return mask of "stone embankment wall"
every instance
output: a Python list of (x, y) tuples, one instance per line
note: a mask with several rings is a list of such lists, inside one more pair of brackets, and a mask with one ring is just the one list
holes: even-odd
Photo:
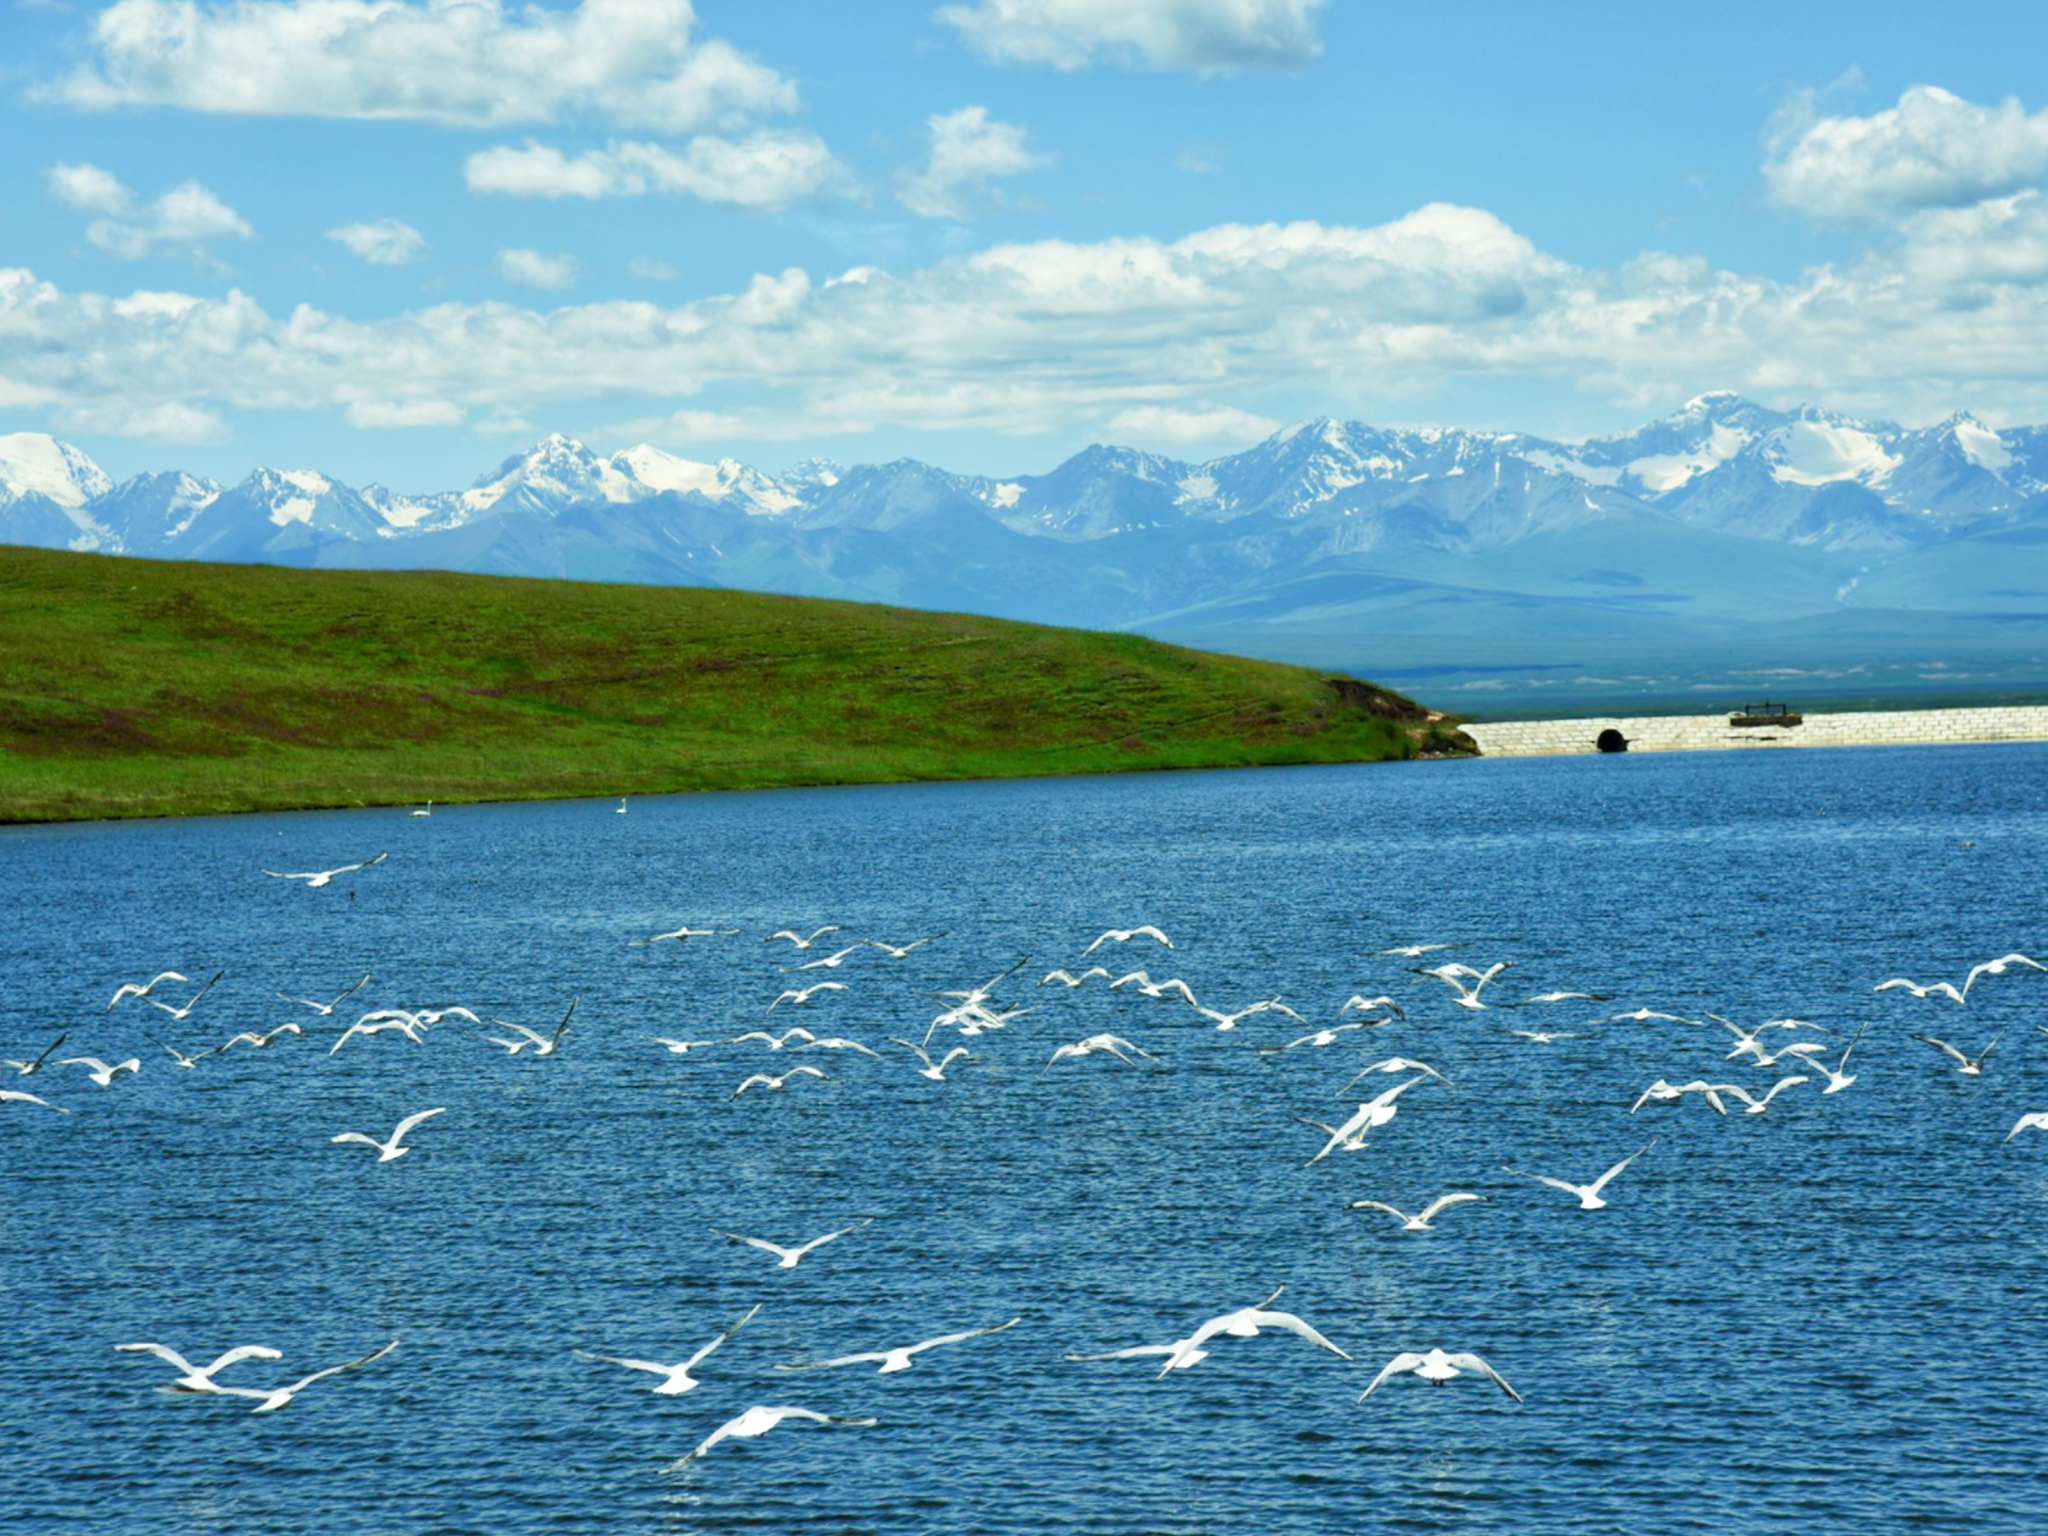
[(1465, 725), (1485, 756), (1592, 754), (1601, 731), (1616, 729), (1628, 740), (1630, 751), (1748, 750), (1777, 747), (1913, 745), (2048, 740), (2048, 705), (1823, 714), (1806, 713), (1800, 726), (1732, 728), (1726, 715), (1657, 717), (1609, 717), (1554, 721), (1517, 721)]

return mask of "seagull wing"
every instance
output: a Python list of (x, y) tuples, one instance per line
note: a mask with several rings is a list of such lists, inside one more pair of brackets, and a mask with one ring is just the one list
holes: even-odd
[(807, 1250), (801, 1249), (790, 1249), (763, 1239), (745, 1236), (720, 1229), (712, 1228), (710, 1230), (732, 1242), (745, 1244), (786, 1260), (794, 1254), (799, 1257)]
[(149, 1342), (120, 1343), (113, 1347), (120, 1352), (142, 1352), (150, 1354), (170, 1364), (187, 1375), (200, 1375), (209, 1374), (200, 1370), (176, 1351), (160, 1344)]
[(1487, 1197), (1469, 1192), (1452, 1192), (1439, 1197), (1421, 1212), (1419, 1219), (1426, 1224), (1441, 1211), (1455, 1204), (1478, 1201), (1483, 1202)]
[(674, 1367), (658, 1362), (613, 1356), (584, 1350), (578, 1349), (572, 1352), (583, 1358), (636, 1370), (659, 1374), (666, 1376), (672, 1373)]
[(684, 1363), (683, 1369), (686, 1374), (692, 1370), (756, 1315), (762, 1306), (757, 1302), (748, 1312), (702, 1347)]
[(1277, 1329), (1293, 1333), (1348, 1361), (1352, 1358), (1299, 1316), (1290, 1312), (1253, 1309), (1246, 1316), (1255, 1327)]
[[(569, 1006), (549, 1041), (551, 1048), (559, 1043), (560, 1038), (572, 1019), (580, 1000), (580, 994), (573, 997)], [(537, 1043), (539, 1037), (535, 1036)]]
[(230, 1349), (222, 1354), (197, 1374), (208, 1378), (243, 1359), (259, 1359), (274, 1360), (282, 1358), (281, 1352), (273, 1348), (257, 1345), (243, 1345)]
[(970, 1330), (937, 1337), (909, 1346), (903, 1353), (912, 1354), (939, 1347), (950, 1345), (1001, 1332), (1018, 1325), (1022, 1320), (1021, 1316), (1013, 1318), (1004, 1324)]
[(1583, 1195), (1588, 1187), (1574, 1184), (1560, 1179), (1515, 1169), (1507, 1165), (1503, 1165), (1503, 1171), (1522, 1177), (1529, 1178), (1567, 1193), (1579, 1196)]
[(1169, 1356), (1176, 1354), (1182, 1348), (1179, 1342), (1136, 1346), (1104, 1353), (1086, 1354), (1066, 1354), (1063, 1359), (1076, 1362), (1095, 1362), (1144, 1357)]
[[(1346, 1209), (1371, 1209), (1381, 1211), (1405, 1222), (1410, 1219), (1407, 1214), (1387, 1203), (1375, 1200), (1366, 1199), (1349, 1202)], [(1436, 1209), (1432, 1206), (1431, 1213)], [(1422, 1219), (1427, 1220), (1426, 1214)]]
[(1375, 1391), (1391, 1376), (1411, 1371), (1423, 1362), (1424, 1356), (1411, 1352), (1404, 1352), (1397, 1355), (1382, 1368), (1360, 1398), (1361, 1402)]
[(294, 1394), (301, 1392), (320, 1380), (367, 1365), (381, 1358), (396, 1348), (399, 1342), (395, 1339), (364, 1356), (308, 1375), (292, 1385), (288, 1390)]
[(1474, 1372), (1490, 1379), (1515, 1401), (1522, 1402), (1521, 1398), (1499, 1373), (1478, 1355), (1469, 1353), (1450, 1353), (1445, 1357), (1449, 1364), (1458, 1369)]
[(381, 1151), (388, 1144), (380, 1142), (371, 1136), (365, 1133), (351, 1131), (335, 1135), (331, 1139), (331, 1143), (336, 1144), (358, 1143), (377, 1148)]
[(872, 1222), (873, 1218), (869, 1217), (861, 1220), (845, 1228), (834, 1230), (812, 1240), (794, 1251), (800, 1257), (830, 1241), (861, 1229)]
[(1970, 1065), (1970, 1058), (1953, 1045), (1939, 1039), (1919, 1034), (1914, 1034), (1910, 1037), (1934, 1047), (1941, 1051), (1962, 1065)]
[(802, 1371), (835, 1368), (850, 1365), (870, 1363), (886, 1364), (891, 1357), (889, 1351), (859, 1353), (820, 1361), (777, 1363), (775, 1369), (785, 1371)]
[(407, 1117), (399, 1122), (392, 1136), (393, 1144), (401, 1139), (415, 1127), (426, 1120), (445, 1112), (447, 1107), (443, 1106), (422, 1111)]
[(1628, 1166), (1656, 1144), (1653, 1142), (1615, 1165), (1601, 1175), (1588, 1187), (1595, 1195)]

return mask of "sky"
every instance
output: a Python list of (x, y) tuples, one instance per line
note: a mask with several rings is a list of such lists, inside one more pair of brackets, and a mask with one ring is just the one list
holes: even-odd
[(1984, 4), (1960, 12), (1858, 5), (1382, 4), (1374, 0), (875, 0), (859, 6), (803, 0), (0, 0), (0, 432), (47, 431), (81, 446), (114, 475), (174, 466), (232, 482), (262, 463), (421, 493), (458, 487), (547, 432), (779, 468), (814, 454), (848, 464), (914, 456), (966, 473), (1041, 473), (1093, 441), (1206, 459), (1308, 416), (1586, 436), (1633, 427), (1710, 388), (1922, 426), (1965, 408), (1994, 425), (2048, 422), (2048, 7)]

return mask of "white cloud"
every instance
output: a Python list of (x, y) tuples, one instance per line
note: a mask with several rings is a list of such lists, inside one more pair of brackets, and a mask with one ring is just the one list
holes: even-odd
[(1108, 429), (1122, 441), (1165, 444), (1176, 447), (1194, 444), (1246, 443), (1262, 440), (1284, 425), (1275, 419), (1230, 407), (1212, 408), (1151, 405), (1125, 409), (1109, 419)]
[(689, 0), (586, 0), (568, 11), (525, 5), (509, 10), (497, 0), (115, 0), (93, 24), (92, 61), (40, 94), (85, 109), (161, 104), (204, 113), (434, 121), (492, 128), (590, 115), (626, 128), (678, 133), (795, 109), (796, 89), (787, 79), (719, 41), (691, 42), (694, 14)]
[(652, 281), (669, 281), (681, 276), (679, 269), (664, 261), (653, 258), (635, 256), (626, 263), (629, 271), (633, 276)]
[(198, 182), (189, 180), (171, 188), (149, 204), (140, 204), (133, 193), (110, 173), (89, 164), (52, 166), (45, 175), (53, 197), (81, 211), (102, 215), (90, 222), (85, 233), (92, 244), (119, 258), (129, 260), (145, 258), (161, 249), (202, 258), (209, 242), (229, 238), (252, 238), (255, 232), (236, 212)]
[(1935, 86), (1915, 86), (1903, 92), (1896, 105), (1867, 117), (1815, 115), (1810, 95), (1797, 98), (1772, 126), (1763, 171), (1770, 200), (1826, 218), (1892, 222), (1926, 209), (1963, 207), (2024, 189), (2048, 170), (2048, 109), (2031, 115), (2013, 98), (1993, 108), (1971, 103)]
[(605, 151), (588, 151), (571, 158), (553, 147), (530, 141), (522, 148), (499, 146), (471, 155), (465, 163), (466, 182), (472, 192), (530, 198), (597, 198), (654, 194), (678, 195), (754, 209), (777, 209), (808, 197), (852, 192), (853, 177), (816, 135), (808, 132), (762, 130), (737, 141), (706, 134), (690, 139), (680, 152), (652, 142), (614, 142)]
[(434, 400), (411, 400), (407, 401), (356, 401), (346, 405), (345, 416), (349, 424), (359, 429), (396, 429), (461, 425), (467, 414), (462, 407), (450, 402)]
[(1323, 47), (1314, 21), (1325, 0), (1116, 0), (979, 0), (974, 4), (947, 4), (934, 17), (956, 28), (974, 50), (990, 60), (1046, 64), (1067, 71), (1100, 62), (1214, 74), (1302, 68), (1320, 58)]
[(977, 205), (1000, 200), (988, 183), (997, 178), (1017, 175), (1047, 165), (1049, 159), (1026, 148), (1023, 127), (989, 119), (985, 107), (973, 105), (927, 118), (929, 157), (924, 170), (898, 172), (898, 201), (923, 217), (964, 221)]
[(327, 230), (325, 238), (338, 242), (360, 259), (372, 265), (391, 266), (405, 265), (418, 260), (428, 247), (427, 240), (415, 229), (393, 217), (369, 222), (348, 224)]
[(514, 284), (549, 290), (563, 290), (573, 285), (577, 274), (577, 262), (567, 254), (550, 255), (530, 249), (510, 248), (497, 252), (497, 268), (501, 277)]
[(1854, 413), (1936, 420), (1962, 400), (1995, 402), (2002, 420), (2048, 420), (2048, 195), (2022, 194), (1972, 209), (1930, 211), (1851, 265), (1814, 267), (1791, 282), (1721, 270), (1697, 257), (1651, 252), (1616, 268), (1582, 268), (1546, 252), (1485, 210), (1433, 205), (1381, 226), (1223, 225), (1170, 240), (1009, 243), (899, 273), (864, 267), (831, 280), (796, 268), (758, 276), (740, 290), (685, 302), (447, 303), (361, 320), (301, 306), (273, 315), (247, 294), (69, 293), (22, 270), (0, 271), (0, 368), (12, 397), (38, 400), (54, 422), (147, 423), (159, 433), (211, 431), (229, 413), (321, 410), (394, 425), (407, 410), (461, 417), (480, 432), (561, 420), (565, 410), (607, 400), (642, 400), (692, 434), (801, 440), (895, 428), (1238, 439), (1266, 425), (1251, 406), (1282, 398), (1338, 403), (1362, 415), (1416, 419), (1447, 393), (1496, 379), (1546, 391), (1550, 430), (1566, 430), (1576, 401), (1608, 418), (1725, 385), (1779, 404), (1815, 399)]

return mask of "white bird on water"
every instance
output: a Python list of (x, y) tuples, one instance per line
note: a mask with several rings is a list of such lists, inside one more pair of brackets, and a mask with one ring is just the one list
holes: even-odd
[(878, 1423), (877, 1419), (829, 1415), (799, 1406), (755, 1406), (723, 1425), (691, 1452), (663, 1468), (664, 1473), (680, 1470), (727, 1439), (760, 1437), (790, 1419), (838, 1427), (872, 1427)]
[(101, 1087), (108, 1087), (121, 1076), (139, 1073), (141, 1063), (138, 1058), (131, 1057), (121, 1062), (111, 1065), (95, 1057), (83, 1056), (76, 1058), (66, 1058), (59, 1060), (58, 1065), (74, 1064), (87, 1067), (92, 1080)]
[(262, 873), (274, 878), (305, 881), (309, 889), (326, 887), (338, 875), (375, 866), (383, 862), (388, 856), (388, 852), (381, 852), (372, 859), (319, 872), (286, 873), (262, 869)]
[(551, 1035), (544, 1035), (526, 1026), (500, 1019), (492, 1019), (494, 1025), (514, 1030), (523, 1038), (512, 1040), (490, 1036), (486, 1038), (506, 1049), (511, 1056), (532, 1045), (536, 1058), (554, 1054), (580, 1000), (580, 994), (573, 998), (567, 1010)]
[(108, 1012), (125, 998), (131, 996), (148, 998), (156, 987), (166, 981), (186, 982), (190, 979), (183, 974), (173, 971), (163, 971), (144, 983), (130, 983), (121, 985), (108, 1005)]
[(1023, 1319), (1016, 1317), (1003, 1324), (939, 1336), (907, 1346), (879, 1351), (857, 1353), (814, 1362), (778, 1363), (775, 1369), (789, 1371), (819, 1370), (866, 1363), (879, 1363), (879, 1374), (892, 1374), (910, 1369), (914, 1362), (913, 1357), (922, 1352), (1001, 1332), (1017, 1325)]
[(764, 1073), (751, 1075), (741, 1083), (729, 1097), (735, 1099), (756, 1086), (764, 1086), (772, 1090), (779, 1090), (794, 1079), (804, 1076), (814, 1077), (820, 1080), (830, 1080), (828, 1074), (817, 1068), (802, 1064), (779, 1076)]
[(627, 797), (621, 796), (614, 814), (623, 815), (627, 814)]
[(1443, 1386), (1460, 1374), (1471, 1372), (1491, 1380), (1516, 1402), (1523, 1400), (1497, 1371), (1479, 1356), (1471, 1353), (1447, 1353), (1439, 1348), (1433, 1348), (1425, 1353), (1407, 1352), (1396, 1355), (1378, 1374), (1359, 1399), (1361, 1403), (1393, 1375), (1412, 1374), (1437, 1386)]
[(1914, 1034), (1910, 1037), (1937, 1049), (1956, 1061), (1960, 1075), (1976, 1077), (1982, 1075), (1984, 1062), (2002, 1036), (1996, 1036), (1973, 1058), (1954, 1046), (1937, 1038), (1919, 1034)]
[(433, 801), (430, 797), (423, 808), (417, 808), (411, 811), (411, 816), (415, 818), (431, 818)]
[(260, 1345), (242, 1345), (231, 1348), (203, 1367), (195, 1365), (173, 1349), (154, 1342), (134, 1342), (113, 1346), (118, 1352), (147, 1353), (175, 1367), (182, 1374), (160, 1390), (185, 1393), (218, 1393), (224, 1390), (212, 1379), (216, 1374), (241, 1361), (249, 1359), (277, 1360), (283, 1357), (278, 1350)]
[(444, 1106), (429, 1109), (409, 1116), (399, 1122), (387, 1141), (380, 1142), (368, 1134), (354, 1131), (337, 1134), (330, 1139), (333, 1144), (358, 1143), (375, 1148), (379, 1152), (378, 1163), (385, 1163), (404, 1156), (413, 1149), (401, 1144), (406, 1135), (423, 1122), (445, 1112)]
[(1608, 1202), (1601, 1197), (1601, 1191), (1630, 1164), (1656, 1145), (1654, 1141), (1606, 1171), (1590, 1184), (1582, 1185), (1542, 1175), (1528, 1173), (1503, 1164), (1503, 1171), (1548, 1185), (1578, 1197), (1581, 1210), (1596, 1210), (1606, 1207)]
[(252, 1412), (264, 1413), (277, 1411), (289, 1405), (297, 1395), (320, 1380), (365, 1366), (381, 1358), (397, 1347), (399, 1341), (395, 1339), (364, 1357), (313, 1373), (287, 1386), (268, 1390), (224, 1387), (213, 1388), (216, 1392), (258, 1400), (258, 1405)]
[(759, 1312), (761, 1304), (757, 1303), (737, 1321), (678, 1365), (608, 1355), (579, 1349), (574, 1352), (584, 1358), (663, 1376), (664, 1380), (651, 1389), (655, 1395), (678, 1395), (686, 1393), (701, 1384), (690, 1373)]
[(861, 1219), (847, 1227), (830, 1231), (801, 1245), (792, 1247), (781, 1245), (768, 1240), (740, 1235), (723, 1229), (711, 1228), (714, 1233), (733, 1243), (747, 1245), (778, 1257), (778, 1268), (787, 1269), (796, 1267), (802, 1259), (818, 1248), (834, 1240), (862, 1229), (874, 1219), (870, 1217)]
[(1430, 1223), (1443, 1210), (1454, 1205), (1467, 1202), (1483, 1202), (1488, 1197), (1468, 1192), (1452, 1192), (1439, 1197), (1423, 1209), (1419, 1214), (1409, 1215), (1386, 1203), (1374, 1200), (1359, 1200), (1346, 1203), (1346, 1210), (1373, 1209), (1393, 1216), (1403, 1222), (1403, 1230), (1413, 1232), (1425, 1232), (1434, 1230)]
[(359, 981), (327, 1004), (313, 1000), (293, 997), (279, 990), (276, 995), (283, 1000), (311, 1010), (322, 1017), (332, 1016), (336, 1007), (367, 985), (372, 978), (369, 973), (365, 973)]
[(944, 1074), (953, 1061), (960, 1058), (975, 1060), (966, 1046), (954, 1046), (936, 1064), (926, 1049), (912, 1042), (896, 1037), (890, 1037), (893, 1042), (904, 1046), (914, 1052), (924, 1064), (918, 1075), (935, 1082), (946, 1082)]
[(1083, 951), (1083, 955), (1091, 954), (1104, 942), (1126, 943), (1135, 938), (1144, 937), (1152, 939), (1168, 948), (1175, 947), (1165, 933), (1155, 926), (1144, 925), (1126, 930), (1109, 929), (1096, 939)]

